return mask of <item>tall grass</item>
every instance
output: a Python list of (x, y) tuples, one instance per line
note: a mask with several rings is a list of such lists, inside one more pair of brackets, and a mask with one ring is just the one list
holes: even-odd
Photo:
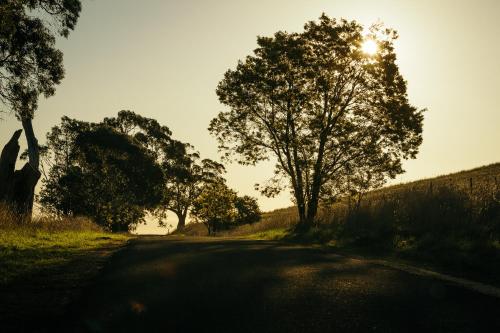
[(0, 207), (0, 285), (8, 283), (21, 276), (26, 276), (43, 269), (50, 269), (67, 263), (87, 253), (109, 246), (118, 246), (130, 237), (123, 234), (119, 235), (106, 233), (102, 229), (87, 218), (53, 218), (45, 216), (36, 216), (29, 222), (25, 222), (5, 207)]
[[(406, 249), (415, 248), (437, 248), (448, 247), (465, 250), (475, 248), (497, 246), (500, 242), (500, 163), (440, 177), (392, 186), (373, 191), (361, 196), (347, 197), (330, 206), (323, 206), (318, 215), (318, 223), (310, 232), (311, 239), (322, 241), (338, 240), (368, 244), (372, 246)], [(297, 220), (297, 212), (295, 206), (266, 213), (262, 221), (252, 225), (242, 226), (228, 232), (231, 235), (246, 235), (273, 229), (290, 228)]]
[(74, 231), (88, 231), (101, 232), (104, 230), (101, 227), (94, 223), (90, 219), (83, 217), (55, 217), (43, 215), (36, 215), (28, 222), (22, 219), (4, 205), (0, 205), (0, 228), (3, 232), (10, 231), (15, 231), (19, 233), (23, 232), (27, 233), (41, 231), (51, 232)]
[(414, 246), (419, 247), (443, 247), (448, 246), (461, 248), (486, 246), (494, 244), (500, 240), (500, 187), (493, 183), (481, 182), (475, 187), (469, 188), (463, 186), (459, 183), (448, 183), (430, 182), (425, 186), (402, 187), (388, 191), (377, 191), (369, 194), (366, 198), (354, 203), (345, 201), (332, 207), (327, 224), (337, 226), (337, 231), (339, 236), (365, 242), (378, 242), (379, 246), (410, 248)]
[(297, 213), (295, 209), (283, 208), (285, 209), (278, 209), (270, 212), (264, 213), (260, 221), (252, 224), (248, 224), (240, 226), (236, 228), (224, 231), (219, 234), (222, 236), (241, 236), (260, 233), (266, 231), (276, 229), (287, 229), (293, 227), (297, 222)]

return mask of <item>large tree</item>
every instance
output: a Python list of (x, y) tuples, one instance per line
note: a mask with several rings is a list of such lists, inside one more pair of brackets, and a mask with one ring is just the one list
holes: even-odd
[(187, 152), (183, 159), (172, 160), (173, 163), (163, 165), (166, 173), (165, 194), (164, 208), (173, 212), (178, 218), (177, 230), (182, 231), (185, 227), (187, 215), (192, 207), (194, 202), (200, 195), (207, 184), (222, 183), (225, 170), (223, 165), (210, 159), (206, 159), (200, 160), (198, 152), (189, 152), (193, 148), (189, 146)]
[(133, 137), (152, 153), (164, 174), (164, 183), (162, 184), (164, 193), (162, 203), (154, 213), (162, 222), (166, 215), (166, 211), (170, 211), (177, 215), (178, 221), (177, 230), (183, 230), (185, 226), (187, 217), (195, 199), (199, 196), (205, 184), (224, 181), (222, 177), (225, 170), (223, 165), (209, 159), (200, 159), (200, 155), (190, 144), (181, 142), (172, 138), (168, 127), (160, 125), (157, 120), (145, 117), (128, 110), (121, 110), (116, 118), (105, 118), (104, 123), (115, 128), (119, 131)]
[(163, 200), (163, 173), (152, 154), (134, 137), (117, 131), (113, 128), (103, 123), (94, 124), (63, 117), (61, 125), (53, 127), (47, 136), (47, 145), (44, 149), (44, 156), (50, 165), (47, 176), (43, 181), (44, 185), (40, 194), (40, 201), (45, 208), (52, 212), (65, 215), (89, 216), (97, 223), (113, 231), (128, 231), (144, 220), (146, 210), (153, 211)]
[(19, 136), (19, 132), (12, 137), (8, 151), (0, 161), (5, 167), (0, 168), (0, 200), (12, 203), (19, 210), (30, 214), (33, 204), (34, 188), (40, 176), (39, 168), (40, 162), (39, 146), (33, 129), (32, 122), (38, 103), (39, 96), (51, 97), (55, 92), (55, 86), (59, 84), (64, 77), (63, 58), (62, 52), (55, 47), (56, 34), (66, 38), (76, 25), (81, 9), (81, 0), (1, 0), (0, 5), (0, 102), (13, 112), (22, 125), (26, 137), (29, 155), (29, 161), (19, 173), (15, 174), (11, 163), (16, 160), (19, 148), (15, 149)]
[[(398, 37), (395, 31), (374, 24), (365, 35), (362, 25), (354, 21), (332, 19), (323, 14), (318, 21), (307, 22), (302, 33), (277, 32), (273, 37), (257, 37), (258, 46), (253, 55), (238, 63), (236, 69), (227, 71), (216, 89), (219, 101), (229, 107), (211, 121), (209, 129), (218, 139), (220, 148), (228, 158), (235, 157), (240, 163), (253, 165), (272, 156), (277, 160), (275, 176), (262, 190), (264, 194), (274, 195), (284, 188), (280, 179), (288, 180), (298, 210), (300, 225), (307, 227), (314, 222), (320, 202), (331, 194), (345, 187), (343, 183), (351, 177), (362, 174), (373, 174), (374, 178), (393, 177), (402, 172), (401, 159), (416, 157), (421, 140), (423, 113), (408, 103), (406, 82), (398, 70), (393, 42)], [(376, 45), (376, 53), (367, 53), (364, 45)]]

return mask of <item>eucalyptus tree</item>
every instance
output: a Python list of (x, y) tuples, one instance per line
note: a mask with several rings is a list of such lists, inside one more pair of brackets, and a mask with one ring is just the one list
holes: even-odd
[(65, 215), (88, 216), (97, 223), (113, 231), (127, 231), (133, 229), (139, 223), (144, 221), (146, 211), (154, 210), (161, 202), (163, 197), (163, 173), (152, 154), (138, 140), (103, 123), (89, 123), (63, 117), (61, 124), (52, 128), (47, 137), (47, 144), (43, 149), (45, 157), (51, 163), (40, 194), (40, 201), (44, 208), (54, 213)]
[[(29, 214), (33, 206), (34, 189), (39, 178), (40, 155), (38, 143), (32, 123), (38, 104), (38, 99), (40, 95), (47, 97), (54, 95), (56, 87), (64, 77), (63, 58), (62, 52), (56, 48), (56, 36), (68, 37), (69, 33), (75, 28), (81, 9), (81, 0), (1, 0), (0, 5), (0, 102), (8, 109), (13, 112), (22, 125), (27, 141), (29, 160), (23, 169), (14, 177), (14, 170), (10, 167), (2, 171), (10, 175), (0, 175), (2, 189), (15, 188), (10, 190), (18, 194), (4, 193), (0, 199), (6, 201), (13, 200), (12, 196), (17, 197), (16, 203), (19, 209)], [(10, 165), (12, 160), (16, 161), (18, 149), (14, 149), (15, 155), (3, 156), (3, 163)], [(15, 132), (11, 146), (15, 146), (19, 137), (19, 132)], [(7, 184), (8, 181), (15, 184)]]
[(173, 212), (178, 218), (177, 230), (184, 229), (187, 217), (195, 199), (199, 196), (204, 186), (209, 183), (223, 182), (224, 165), (209, 159), (201, 159), (199, 153), (195, 151), (192, 145), (173, 139), (171, 131), (165, 126), (160, 125), (157, 120), (145, 117), (128, 110), (121, 110), (116, 118), (105, 118), (104, 123), (115, 128), (121, 132), (132, 136), (152, 153), (164, 173), (163, 184), (163, 198), (162, 203), (153, 213), (163, 221), (167, 211)]
[(209, 235), (215, 234), (220, 229), (224, 226), (234, 223), (238, 213), (235, 203), (237, 196), (236, 192), (227, 187), (227, 185), (219, 182), (220, 183), (206, 184), (199, 195), (193, 203), (192, 211), (192, 215), (196, 221), (205, 225)]
[(216, 90), (220, 102), (228, 107), (210, 122), (209, 131), (218, 138), (220, 149), (227, 159), (235, 159), (241, 164), (252, 165), (272, 157), (276, 160), (275, 176), (264, 186), (258, 186), (263, 194), (274, 195), (289, 186), (298, 209), (299, 226), (309, 227), (314, 222), (319, 204), (332, 193), (342, 190), (344, 181), (361, 172), (373, 175), (373, 179), (393, 177), (402, 172), (402, 159), (415, 158), (422, 140), (423, 111), (411, 105), (408, 100), (406, 83), (397, 66), (394, 42), (398, 36), (394, 30), (375, 25), (366, 30), (358, 22), (332, 19), (323, 14), (318, 21), (307, 22), (302, 33), (277, 32), (273, 37), (258, 37), (256, 50), (234, 69), (228, 70)]
[(224, 183), (223, 174), (225, 170), (223, 165), (210, 159), (200, 159), (199, 153), (192, 151), (192, 146), (186, 144), (187, 151), (184, 158), (174, 160), (164, 164), (164, 169), (166, 174), (165, 181), (165, 198), (163, 208), (172, 211), (178, 218), (177, 230), (180, 231), (184, 229), (187, 216), (195, 201), (200, 195), (207, 184)]
[(257, 222), (261, 219), (261, 212), (256, 198), (251, 197), (246, 195), (242, 196), (235, 197), (234, 203), (237, 213), (235, 220), (236, 224), (249, 224)]

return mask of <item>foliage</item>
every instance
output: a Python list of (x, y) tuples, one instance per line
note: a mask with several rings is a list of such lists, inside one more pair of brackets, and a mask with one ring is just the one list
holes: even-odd
[(153, 156), (132, 136), (117, 131), (105, 124), (88, 123), (63, 117), (60, 125), (53, 128), (47, 135), (46, 160), (51, 167), (43, 182), (43, 188), (40, 194), (40, 203), (49, 211), (59, 215), (88, 216), (107, 229), (115, 231), (126, 231), (143, 221), (146, 210), (154, 210), (163, 198), (161, 186), (164, 178), (161, 168), (157, 165)]
[[(265, 186), (258, 186), (264, 194), (271, 196), (282, 190), (285, 179), (295, 199), (301, 223), (309, 225), (314, 221), (320, 200), (327, 201), (346, 194), (350, 188), (347, 183), (366, 188), (380, 185), (386, 177), (393, 177), (402, 172), (401, 159), (415, 157), (422, 140), (422, 112), (409, 104), (406, 89), (406, 83), (398, 69), (393, 43), (397, 36), (396, 32), (377, 25), (370, 28), (368, 36), (363, 36), (363, 27), (355, 21), (335, 20), (323, 15), (318, 22), (308, 22), (303, 33), (278, 32), (272, 37), (259, 37), (254, 55), (239, 62), (236, 69), (227, 71), (217, 88), (218, 99), (230, 108), (211, 121), (209, 129), (218, 139), (220, 149), (226, 153), (226, 158), (237, 157), (239, 163), (253, 165), (272, 156), (277, 160), (275, 175)], [(362, 45), (365, 40), (377, 41), (378, 51), (374, 56), (363, 52)]]
[[(62, 52), (55, 48), (56, 34), (67, 38), (70, 31), (74, 29), (81, 10), (81, 0), (1, 0), (0, 5), (0, 101), (11, 108), (19, 119), (23, 118), (33, 118), (33, 114), (37, 107), (38, 96), (42, 94), (46, 97), (52, 96), (55, 91), (55, 86), (60, 83), (64, 76), (63, 59)], [(52, 30), (55, 26), (56, 32)]]
[(223, 181), (222, 175), (225, 171), (223, 165), (209, 159), (200, 160), (200, 156), (191, 145), (172, 139), (170, 130), (166, 126), (162, 126), (155, 120), (141, 116), (131, 111), (119, 111), (117, 118), (106, 118), (103, 122), (124, 133), (131, 135), (146, 148), (151, 152), (162, 169), (165, 176), (163, 186), (164, 195), (162, 203), (154, 213), (162, 221), (166, 216), (166, 210), (174, 212), (178, 218), (177, 230), (182, 230), (185, 225), (187, 215), (194, 201), (200, 194), (206, 184)]
[(209, 235), (213, 234), (217, 232), (241, 225), (254, 223), (260, 221), (261, 213), (256, 199), (249, 196), (238, 197), (236, 192), (227, 187), (224, 182), (213, 182), (205, 185), (202, 190), (199, 196), (195, 199), (191, 213), (195, 220), (202, 223), (206, 226)]
[(252, 197), (246, 195), (241, 197), (236, 197), (234, 201), (234, 205), (237, 212), (235, 220), (236, 224), (251, 224), (259, 221), (261, 217), (261, 213), (256, 199)]
[(0, 207), (0, 286), (13, 281), (21, 275), (33, 274), (42, 269), (53, 269), (65, 264), (87, 252), (122, 244), (130, 237), (123, 234), (118, 235), (106, 233), (99, 226), (84, 218), (72, 218), (68, 217), (54, 218), (43, 216), (35, 217), (31, 223), (20, 225), (17, 221), (17, 216), (4, 207)]
[[(1, 0), (0, 5), (0, 104), (4, 105), (12, 111), (21, 122), (26, 138), (29, 156), (29, 160), (19, 172), (15, 172), (16, 177), (12, 177), (12, 169), (0, 169), (1, 186), (9, 188), (11, 193), (1, 200), (12, 206), (16, 206), (16, 210), (26, 219), (30, 219), (32, 211), (36, 185), (40, 177), (40, 157), (39, 146), (32, 123), (40, 95), (47, 97), (54, 95), (56, 86), (60, 83), (64, 76), (63, 55), (61, 51), (55, 48), (56, 36), (68, 37), (70, 31), (75, 28), (81, 9), (81, 0)], [(6, 163), (5, 159), (18, 158), (12, 155), (0, 157), (0, 164)]]
[(194, 202), (200, 195), (203, 191), (203, 187), (209, 184), (218, 183), (223, 181), (222, 174), (225, 170), (223, 165), (209, 159), (204, 159), (200, 162), (197, 153), (186, 154), (186, 159), (180, 163), (175, 165), (171, 165), (166, 169), (167, 173), (167, 180), (165, 188), (165, 207), (169, 210), (173, 211), (179, 218), (177, 229), (181, 230), (184, 228), (186, 217)]
[(235, 207), (234, 202), (236, 198), (236, 193), (230, 189), (223, 183), (214, 183), (204, 187), (201, 193), (194, 202), (191, 214), (197, 221), (203, 223), (207, 228), (209, 235), (213, 234), (226, 224), (234, 223), (234, 220), (237, 215), (236, 207)]

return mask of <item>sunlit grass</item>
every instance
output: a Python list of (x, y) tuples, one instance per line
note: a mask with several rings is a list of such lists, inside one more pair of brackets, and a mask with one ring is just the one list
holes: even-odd
[(264, 231), (259, 232), (245, 236), (245, 239), (266, 240), (281, 240), (287, 237), (290, 233), (289, 229), (285, 228), (280, 228), (276, 229), (272, 229)]
[(128, 240), (130, 236), (126, 234), (111, 234), (103, 231), (86, 219), (37, 219), (28, 224), (18, 224), (4, 208), (0, 214), (0, 284), (6, 284), (22, 276), (34, 274), (41, 269), (48, 269), (59, 266), (98, 250), (119, 246)]

